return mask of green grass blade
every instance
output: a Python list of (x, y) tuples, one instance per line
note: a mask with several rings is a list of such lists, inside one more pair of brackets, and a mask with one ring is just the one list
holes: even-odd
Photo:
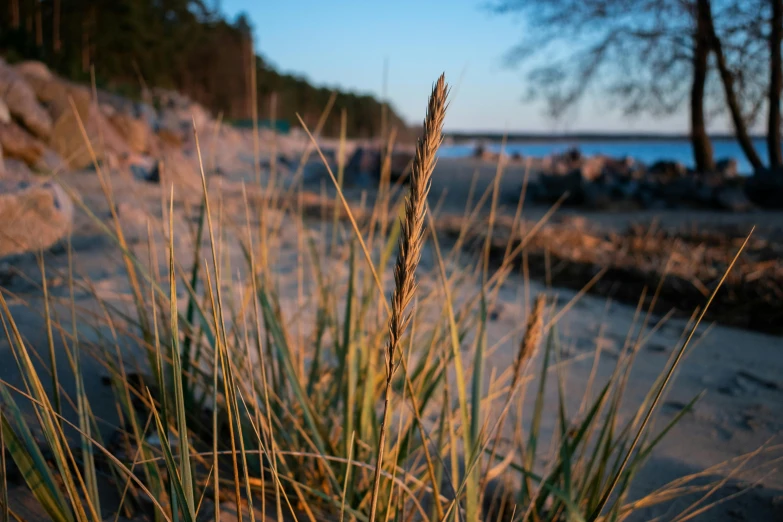
[(712, 302), (747, 245), (753, 233), (752, 229), (724, 273), (691, 329), (689, 334), (666, 373), (664, 378), (653, 399), (632, 442), (620, 467), (620, 471), (615, 475), (611, 483), (604, 492), (598, 505), (587, 519), (591, 522), (597, 520), (600, 515), (621, 475), (623, 469), (630, 459), (635, 448), (642, 436), (650, 419), (666, 388), (696, 332), (700, 324), (707, 312)]
[[(188, 504), (188, 499), (185, 492), (179, 471), (180, 467), (173, 456), (168, 438), (168, 434), (155, 407), (153, 405), (152, 410), (155, 420), (161, 447), (169, 477), (169, 481), (172, 492), (172, 515), (176, 521), (178, 514), (177, 504), (183, 506), (182, 512), (185, 522), (195, 522), (195, 510), (191, 511), (195, 504)], [(152, 397), (148, 392), (148, 398), (151, 404), (155, 404)]]
[(2, 432), (6, 448), (22, 475), (28, 486), (45, 511), (57, 522), (74, 522), (71, 508), (57, 485), (53, 474), (25, 421), (20, 410), (4, 384), (0, 384), (0, 392), (3, 398), (3, 403), (10, 411), (21, 434), (21, 438), (16, 434), (5, 414), (0, 416), (2, 423)]
[[(472, 444), (470, 452), (466, 447), (466, 457), (468, 461), (473, 461), (480, 443), (479, 437), (482, 424), (481, 408), (486, 340), (486, 329), (487, 313), (486, 296), (482, 285), (481, 294), (479, 330), (476, 337), (476, 347), (474, 356), (471, 401), (471, 411), (470, 438)], [(466, 516), (468, 520), (478, 520), (479, 514), (481, 493), (479, 489), (481, 466), (476, 465), (466, 478)]]
[[(333, 448), (326, 442), (323, 436), (323, 430), (314, 417), (311, 404), (299, 382), (287, 342), (277, 321), (266, 291), (263, 287), (258, 289), (258, 293), (262, 311), (269, 331), (274, 339), (274, 345), (277, 350), (279, 359), (282, 363), (283, 369), (287, 376), (290, 385), (298, 402), (301, 407), (305, 422), (310, 431), (308, 433), (318, 449), (323, 454), (334, 454)], [(339, 482), (334, 485), (339, 490)]]
[[(205, 220), (206, 205), (203, 202), (200, 207), (196, 234), (194, 238), (194, 245), (193, 260), (189, 286), (192, 291), (189, 296), (185, 317), (189, 327), (193, 326), (193, 321), (196, 309), (201, 308), (198, 306), (197, 295), (199, 278), (199, 274), (201, 266), (201, 241)], [(190, 371), (193, 336), (191, 331), (185, 337), (183, 341), (182, 352), (182, 369), (184, 375), (188, 375)], [(186, 394), (186, 398), (193, 399), (193, 392), (190, 388)], [(193, 364), (197, 365), (198, 361), (194, 359)]]
[[(196, 505), (194, 491), (194, 481), (191, 467), (187, 423), (187, 412), (182, 380), (187, 379), (182, 372), (180, 355), (176, 275), (174, 263), (173, 190), (170, 201), (169, 266), (170, 293), (171, 347), (171, 352), (174, 392), (174, 409), (179, 437), (180, 467), (179, 471), (183, 489), (184, 498), (183, 509), (187, 511), (190, 519), (195, 519)], [(165, 433), (160, 431), (159, 435), (162, 442)]]
[(55, 412), (59, 415), (62, 415), (62, 405), (56, 358), (50, 308), (50, 300), (48, 290), (48, 285), (46, 277), (45, 264), (42, 257), (39, 255), (39, 267), (41, 271), (44, 308), (44, 319), (46, 327), (47, 341), (50, 363), (50, 368), (52, 379), (52, 386)]

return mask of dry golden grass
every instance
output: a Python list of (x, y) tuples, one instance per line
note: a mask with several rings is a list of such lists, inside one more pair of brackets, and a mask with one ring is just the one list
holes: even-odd
[(397, 354), (400, 341), (410, 321), (410, 316), (407, 311), (416, 290), (416, 282), (415, 273), (421, 257), (428, 195), (437, 152), (443, 140), (442, 132), (446, 111), (448, 91), (444, 75), (441, 75), (431, 93), (425, 118), (423, 136), (418, 140), (410, 178), (409, 192), (405, 204), (405, 215), (401, 222), (401, 231), (398, 247), (398, 252), (394, 272), (395, 288), (393, 293), (391, 311), (388, 324), (389, 336), (386, 346), (386, 387), (384, 391), (384, 403), (380, 426), (380, 432), (370, 512), (370, 522), (375, 520), (380, 482), (392, 381), (395, 371)]
[[(587, 399), (575, 420), (567, 418), (562, 394), (554, 407), (544, 403), (547, 378), (557, 367), (557, 322), (571, 303), (549, 319), (545, 296), (536, 296), (514, 364), (501, 380), (486, 382), (481, 362), (492, 349), (487, 347), (487, 311), (516, 258), (540, 227), (536, 224), (514, 248), (504, 241), (501, 268), (488, 278), (486, 263), (472, 273), (442, 256), (427, 198), (445, 116), (448, 91), (443, 75), (432, 89), (400, 223), (395, 224), (386, 200), (370, 211), (351, 208), (341, 189), (343, 176), (330, 173), (338, 194), (327, 218), (339, 229), (338, 214), (347, 216), (354, 236), (331, 242), (330, 254), (349, 269), (346, 278), (332, 273), (324, 260), (326, 237), (297, 237), (297, 269), (311, 271), (314, 289), (308, 297), (300, 287), (295, 312), (284, 309), (275, 278), (276, 249), (286, 217), (295, 220), (297, 233), (304, 233), (308, 201), (299, 193), (295, 199), (257, 187), (242, 187), (244, 229), (232, 221), (222, 192), (212, 193), (202, 170), (204, 201), (197, 213), (190, 268), (177, 263), (173, 203), (163, 208), (168, 268), (161, 276), (151, 237), (149, 265), (138, 258), (124, 238), (121, 221), (113, 215), (111, 230), (86, 206), (82, 209), (103, 227), (121, 253), (135, 309), (119, 311), (95, 295), (107, 317), (79, 317), (91, 327), (121, 329), (119, 334), (135, 340), (149, 358), (150, 389), (135, 389), (110, 341), (94, 352), (110, 372), (116, 407), (126, 420), (119, 432), (124, 445), (135, 449), (124, 458), (115, 456), (92, 430), (95, 422), (86, 391), (77, 387), (78, 422), (66, 422), (32, 362), (36, 350), (22, 337), (0, 292), (0, 318), (27, 387), (25, 391), (0, 381), (0, 443), (24, 472), (27, 485), (51, 519), (63, 522), (97, 522), (102, 511), (95, 478), (99, 467), (103, 485), (124, 497), (113, 515), (152, 503), (144, 520), (196, 522), (206, 501), (235, 504), (239, 516), (260, 506), (263, 516), (280, 520), (418, 520), (427, 521), (480, 520), (488, 482), (496, 478), (511, 485), (503, 494), (502, 520), (551, 522), (621, 520), (637, 510), (675, 497), (688, 480), (630, 503), (624, 499), (631, 481), (655, 445), (645, 430), (687, 343), (641, 405), (638, 416), (622, 426), (615, 407), (622, 400), (632, 357), (623, 352), (612, 378)], [(498, 443), (508, 410), (520, 404), (529, 381), (538, 382), (531, 425), (514, 425), (527, 438), (513, 448)], [(47, 307), (47, 327), (63, 334), (63, 349), (74, 362), (74, 375), (80, 378), (74, 297), (64, 305), (73, 313), (73, 324), (59, 324)], [(427, 222), (437, 265), (430, 278), (436, 288), (417, 294)], [(17, 403), (20, 396), (34, 411), (58, 469), (50, 468)], [(234, 240), (246, 263), (246, 279), (234, 282), (226, 245)], [(557, 410), (557, 430), (551, 441), (541, 442), (540, 422)], [(382, 280), (397, 246), (391, 304), (385, 297)], [(79, 466), (62, 429), (65, 424), (76, 433), (82, 448)], [(555, 463), (542, 474), (535, 464), (550, 445), (557, 452)], [(530, 376), (524, 373), (545, 339), (541, 369)], [(313, 319), (313, 333), (289, 331), (294, 323), (300, 327), (306, 314)], [(211, 263), (204, 262), (200, 246), (206, 232), (212, 249)], [(115, 201), (101, 169), (96, 168), (109, 205)], [(177, 306), (177, 287), (187, 289), (185, 308)], [(500, 397), (506, 398), (499, 413), (491, 406)], [(7, 509), (8, 491), (3, 483), (1, 500)], [(157, 444), (150, 444), (150, 429), (159, 435)], [(71, 288), (82, 283), (65, 273)], [(50, 349), (50, 363), (55, 366), (57, 354)], [(44, 302), (51, 300), (43, 284)], [(473, 358), (472, 369), (462, 358)], [(215, 406), (205, 417), (206, 404)]]

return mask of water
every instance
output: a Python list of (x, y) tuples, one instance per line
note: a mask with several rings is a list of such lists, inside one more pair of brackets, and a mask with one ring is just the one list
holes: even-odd
[[(686, 140), (587, 140), (564, 140), (554, 139), (550, 141), (537, 141), (509, 143), (505, 147), (508, 154), (519, 153), (523, 156), (542, 157), (577, 147), (586, 156), (599, 154), (618, 158), (629, 157), (648, 165), (661, 160), (673, 160), (694, 168), (694, 160), (690, 143)], [(753, 170), (736, 141), (731, 139), (714, 139), (712, 142), (715, 161), (731, 158), (737, 160), (739, 173), (750, 174)], [(459, 157), (472, 155), (477, 143), (473, 142), (441, 146), (440, 154), (445, 157)], [(754, 139), (755, 150), (766, 164), (767, 158), (766, 141), (762, 138)], [(488, 149), (498, 152), (500, 148), (500, 142), (493, 142), (488, 145)]]

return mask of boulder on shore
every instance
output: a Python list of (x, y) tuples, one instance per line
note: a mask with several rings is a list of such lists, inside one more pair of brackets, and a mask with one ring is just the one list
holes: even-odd
[(47, 139), (52, 131), (52, 119), (46, 111), (38, 102), (34, 91), (17, 71), (0, 58), (0, 91), (3, 100), (11, 115), (18, 120), (33, 133), (40, 138)]
[(51, 80), (54, 76), (48, 66), (42, 62), (34, 60), (27, 60), (14, 65), (15, 70), (25, 78), (37, 78), (45, 80)]
[(580, 204), (584, 202), (584, 188), (586, 184), (581, 169), (576, 168), (565, 174), (543, 174), (538, 178), (542, 189), (540, 195), (544, 202), (552, 203), (558, 200), (565, 194), (567, 194), (566, 203), (571, 204)]
[(49, 248), (61, 239), (71, 230), (73, 219), (73, 203), (63, 189), (54, 182), (39, 183), (34, 180), (0, 179), (0, 257), (45, 249)]
[(738, 164), (736, 159), (732, 158), (723, 158), (725, 159), (718, 160), (715, 165), (717, 173), (719, 174), (722, 179), (726, 179), (735, 178), (738, 176)]
[(10, 112), (7, 106), (1, 97), (0, 100), (0, 123), (10, 123), (11, 119)]
[(119, 136), (124, 139), (130, 149), (134, 152), (142, 154), (148, 152), (149, 142), (149, 129), (146, 124), (142, 121), (122, 112), (116, 112), (108, 118)]
[(0, 123), (0, 144), (4, 151), (6, 157), (15, 158), (21, 160), (31, 167), (35, 167), (43, 156), (46, 149), (45, 145), (14, 122)]
[(723, 186), (715, 190), (715, 203), (718, 208), (734, 212), (747, 212), (753, 210), (754, 206), (745, 193), (742, 187), (738, 186)]
[(770, 169), (757, 172), (746, 181), (746, 194), (752, 202), (764, 208), (783, 209), (783, 169)]
[[(130, 154), (131, 149), (116, 129), (95, 105), (89, 105), (86, 110), (86, 116), (82, 121), (84, 132), (73, 111), (63, 113), (55, 124), (52, 134), (52, 148), (67, 161), (69, 167), (75, 170), (89, 168), (93, 163), (91, 149), (99, 161), (103, 160), (112, 155), (116, 157), (125, 157)], [(85, 139), (86, 132), (88, 143)]]
[(687, 173), (686, 167), (680, 162), (663, 160), (654, 163), (647, 169), (647, 175), (657, 181), (666, 183), (685, 177)]
[[(360, 146), (356, 148), (355, 152), (348, 161), (345, 169), (346, 177), (346, 181), (357, 179), (363, 175), (367, 175), (376, 182), (380, 181), (383, 170), (384, 156), (382, 152), (376, 148), (365, 148)], [(413, 153), (409, 151), (392, 151), (389, 160), (389, 174), (390, 182), (394, 183), (403, 178), (407, 178), (413, 158)]]

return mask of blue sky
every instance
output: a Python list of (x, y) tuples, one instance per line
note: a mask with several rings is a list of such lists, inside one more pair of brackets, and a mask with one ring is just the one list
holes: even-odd
[(244, 10), (254, 24), (256, 49), (280, 70), (305, 75), (312, 83), (381, 95), (382, 90), (384, 61), (388, 60), (388, 98), (403, 118), (412, 123), (422, 119), (431, 83), (444, 71), (454, 94), (445, 126), (451, 130), (493, 130), (559, 132), (584, 130), (687, 132), (687, 111), (665, 119), (640, 118), (628, 119), (612, 109), (606, 100), (587, 99), (567, 121), (554, 122), (544, 114), (543, 107), (523, 100), (525, 82), (521, 72), (507, 69), (503, 63), (504, 53), (517, 42), (522, 26), (521, 20), (488, 12), (482, 0), (394, 0), (382, 2), (374, 0), (221, 0), (221, 10), (232, 18)]

